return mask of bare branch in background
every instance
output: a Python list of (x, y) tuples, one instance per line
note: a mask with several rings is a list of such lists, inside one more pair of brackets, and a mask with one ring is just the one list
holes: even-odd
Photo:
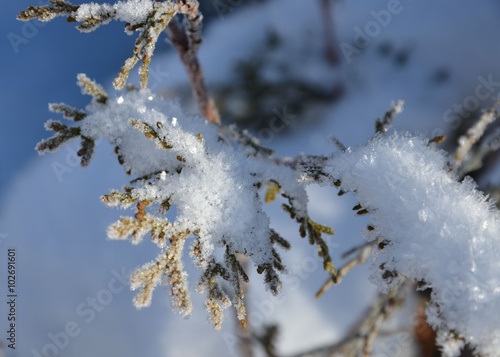
[(197, 56), (197, 50), (202, 41), (200, 36), (203, 17), (196, 6), (196, 11), (186, 14), (186, 20), (185, 24), (181, 24), (176, 18), (173, 18), (165, 29), (172, 45), (178, 52), (188, 74), (190, 81), (192, 90), (197, 101), (200, 112), (206, 119), (215, 124), (220, 124), (220, 117), (214, 101), (208, 91), (204, 78), (204, 74)]
[(403, 305), (411, 288), (412, 284), (407, 282), (403, 282), (387, 294), (379, 293), (375, 299), (375, 301), (359, 323), (351, 329), (352, 332), (342, 340), (330, 345), (324, 346), (293, 355), (293, 357), (347, 357), (370, 356), (373, 351), (373, 344), (380, 331), (381, 324), (385, 321)]
[(330, 288), (335, 285), (339, 284), (347, 274), (354, 268), (359, 265), (363, 265), (370, 254), (375, 241), (365, 243), (360, 246), (354, 248), (344, 254), (344, 257), (352, 254), (358, 251), (358, 254), (337, 270), (336, 275), (332, 278), (328, 278), (316, 294), (316, 298), (320, 297)]
[(336, 45), (337, 44), (334, 31), (333, 24), (333, 20), (331, 12), (331, 0), (321, 0), (320, 8), (323, 25), (324, 29), (325, 41), (325, 53), (326, 57), (333, 66), (339, 65), (340, 60)]
[(404, 101), (402, 100), (396, 100), (398, 101), (392, 103), (392, 106), (390, 110), (385, 113), (383, 118), (381, 119), (377, 119), (376, 122), (376, 132), (379, 133), (386, 133), (390, 127), (391, 127), (393, 122), (397, 115), (401, 113), (403, 110)]

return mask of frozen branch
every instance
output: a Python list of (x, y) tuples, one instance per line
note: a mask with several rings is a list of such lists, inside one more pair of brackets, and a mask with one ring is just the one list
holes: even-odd
[(500, 348), (498, 337), (500, 327), (496, 318), (492, 318), (490, 311), (500, 310), (500, 299), (497, 293), (500, 267), (496, 262), (496, 253), (500, 248), (498, 233), (500, 229), (500, 216), (493, 204), (476, 189), (475, 184), (470, 178), (458, 183), (454, 174), (449, 172), (447, 158), (424, 138), (394, 134), (390, 136), (378, 135), (364, 147), (335, 155), (330, 162), (332, 175), (341, 179), (340, 189), (353, 192), (371, 219), (370, 225), (375, 228), (366, 234), (367, 241), (385, 237), (372, 263), (372, 278), (381, 291), (390, 292), (404, 277), (421, 283), (421, 289), (432, 287), (431, 301), (428, 310), (428, 321), (438, 332), (439, 342), (447, 352), (447, 356), (455, 356), (460, 345), (456, 341), (463, 340), (473, 345), (479, 353), (494, 356)]
[(66, 16), (68, 22), (81, 22), (77, 27), (81, 32), (90, 32), (114, 20), (122, 21), (126, 23), (125, 29), (128, 34), (139, 32), (132, 56), (127, 59), (113, 83), (116, 89), (123, 89), (132, 70), (138, 62), (142, 61), (139, 71), (141, 87), (146, 88), (148, 84), (148, 77), (149, 65), (159, 36), (174, 18), (178, 14), (185, 16), (188, 24), (185, 30), (178, 25), (176, 18), (169, 31), (174, 34), (172, 42), (179, 52), (191, 79), (196, 97), (200, 105), (200, 111), (208, 120), (214, 123), (219, 123), (219, 117), (213, 101), (208, 94), (203, 78), (203, 74), (196, 56), (196, 52), (201, 42), (201, 28), (202, 16), (198, 9), (199, 5), (197, 0), (162, 1), (144, 0), (129, 0), (119, 1), (113, 5), (91, 3), (79, 5), (74, 5), (64, 0), (50, 0), (51, 6), (30, 6), (18, 15), (18, 20), (27, 21), (35, 18), (44, 21), (49, 21), (59, 16)]

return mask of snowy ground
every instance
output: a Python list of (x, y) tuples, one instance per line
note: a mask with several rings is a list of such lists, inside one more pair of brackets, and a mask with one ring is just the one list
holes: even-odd
[[(428, 136), (446, 131), (450, 124), (446, 114), (455, 104), (489, 106), (498, 90), (500, 46), (498, 42), (500, 5), (494, 1), (461, 1), (460, 6), (450, 0), (436, 2), (403, 0), (394, 8), (394, 1), (378, 0), (363, 4), (352, 1), (341, 2), (334, 7), (338, 43), (351, 44), (359, 28), (374, 34), (365, 49), (342, 59), (342, 67), (333, 69), (306, 53), (319, 50), (323, 44), (319, 18), (319, 8), (315, 3), (296, 0), (275, 0), (224, 16), (207, 28), (200, 54), (209, 85), (231, 80), (231, 69), (235, 59), (248, 57), (262, 41), (269, 27), (290, 40), (279, 55), (290, 63), (293, 73), (323, 84), (340, 80), (346, 87), (346, 94), (339, 102), (316, 110), (314, 118), (299, 118), (291, 134), (266, 142), (284, 156), (301, 153), (329, 153), (334, 150), (326, 137), (332, 133), (347, 146), (361, 145), (372, 135), (375, 119), (383, 114), (394, 100), (403, 99), (407, 105), (394, 126), (399, 130), (421, 131)], [(201, 299), (195, 295), (193, 315), (186, 321), (171, 312), (166, 288), (156, 290), (151, 308), (136, 311), (131, 302), (133, 296), (123, 275), (156, 256), (156, 249), (147, 242), (137, 247), (124, 242), (109, 242), (105, 236), (106, 227), (120, 216), (120, 212), (103, 207), (98, 197), (123, 183), (123, 173), (107, 144), (98, 145), (96, 157), (87, 169), (80, 169), (74, 156), (75, 144), (55, 154), (41, 157), (10, 182), (0, 208), (0, 254), (7, 255), (7, 248), (16, 248), (18, 277), (17, 349), (5, 351), (7, 356), (67, 355), (75, 356), (104, 355), (138, 356), (235, 355), (233, 320), (228, 316), (222, 331), (213, 331), (207, 321)], [(254, 321), (250, 328), (260, 328), (262, 321), (280, 324), (279, 350), (286, 354), (335, 341), (354, 323), (373, 298), (376, 288), (367, 281), (367, 268), (356, 269), (343, 283), (317, 301), (313, 296), (326, 277), (315, 258), (315, 250), (298, 237), (296, 225), (274, 204), (268, 207), (275, 228), (292, 241), (293, 249), (284, 256), (290, 272), (281, 298), (274, 298), (264, 291), (259, 276), (251, 276), (255, 281), (250, 290), (249, 309)], [(311, 217), (332, 227), (337, 231), (330, 244), (337, 262), (340, 254), (361, 241), (359, 231), (365, 221), (355, 216), (350, 209), (356, 203), (352, 197), (337, 197), (334, 189), (310, 187)], [(186, 79), (182, 66), (175, 55), (154, 57), (152, 67), (160, 74), (152, 86), (162, 90), (184, 83)], [(391, 19), (377, 28), (372, 10), (378, 13), (383, 9), (392, 11)], [(75, 73), (67, 76), (63, 86), (74, 91)], [(402, 65), (397, 60), (409, 52), (408, 61)], [(387, 43), (393, 44), (385, 55), (380, 50)], [(402, 347), (403, 355), (411, 355), (411, 347)], [(4, 318), (0, 323), (5, 329), (8, 323)], [(6, 284), (2, 276), (2, 296)], [(110, 74), (110, 81), (119, 65)], [(0, 339), (6, 343), (4, 332)], [(51, 101), (65, 101), (58, 97)]]

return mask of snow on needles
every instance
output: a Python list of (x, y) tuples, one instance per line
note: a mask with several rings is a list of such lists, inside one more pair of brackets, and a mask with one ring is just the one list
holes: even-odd
[(149, 0), (129, 0), (125, 1), (120, 1), (112, 5), (106, 4), (89, 3), (80, 5), (76, 13), (76, 21), (82, 21), (89, 18), (100, 18), (109, 14), (114, 13), (116, 19), (132, 24), (144, 22), (151, 12), (153, 8), (153, 1)]
[[(218, 127), (199, 118), (185, 115), (177, 104), (159, 99), (147, 90), (129, 92), (111, 101), (104, 107), (88, 107), (91, 113), (82, 124), (82, 134), (95, 139), (104, 139), (119, 147), (125, 169), (135, 176), (139, 177), (157, 172), (158, 176), (154, 182), (134, 188), (133, 194), (144, 200), (150, 200), (153, 196), (156, 202), (167, 200), (176, 207), (176, 223), (178, 231), (183, 228), (192, 232), (199, 230), (198, 236), (204, 237), (202, 242), (205, 254), (211, 254), (215, 246), (231, 245), (233, 251), (250, 255), (257, 265), (272, 262), (273, 258), (268, 217), (261, 209), (262, 203), (256, 193), (258, 183), (267, 180), (277, 180), (301, 201), (307, 200), (304, 188), (298, 184), (298, 175), (288, 168), (274, 165), (256, 159), (248, 158), (242, 149), (223, 140), (218, 133)], [(163, 142), (171, 146), (166, 150), (131, 125), (131, 119), (148, 124), (160, 133)], [(178, 167), (182, 164), (182, 172), (168, 169)], [(300, 203), (306, 206), (304, 202), (297, 202), (297, 211), (301, 209)], [(209, 256), (203, 256), (201, 260), (208, 260)]]
[(477, 191), (474, 181), (468, 177), (459, 183), (450, 171), (445, 154), (428, 144), (428, 140), (407, 134), (393, 134), (389, 136), (380, 135), (371, 140), (366, 146), (335, 155), (330, 161), (333, 175), (342, 181), (342, 188), (353, 192), (363, 207), (371, 213), (372, 224), (376, 229), (366, 234), (367, 240), (385, 240), (383, 249), (377, 249), (372, 264), (372, 278), (382, 291), (387, 291), (399, 282), (398, 275), (421, 282), (424, 288), (432, 288), (431, 302), (427, 308), (428, 322), (440, 332), (438, 338), (448, 356), (458, 356), (462, 344), (453, 339), (455, 333), (461, 336), (482, 354), (489, 356), (499, 356), (500, 346), (500, 325), (498, 315), (493, 312), (500, 310), (500, 228), (499, 213), (482, 193)]

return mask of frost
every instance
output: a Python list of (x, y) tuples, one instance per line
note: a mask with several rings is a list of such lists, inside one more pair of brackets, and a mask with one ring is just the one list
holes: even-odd
[[(249, 280), (237, 257), (239, 253), (251, 258), (259, 273), (263, 274), (267, 288), (277, 295), (280, 289), (281, 283), (277, 272), (286, 270), (275, 245), (287, 249), (290, 244), (270, 227), (270, 221), (261, 205), (274, 201), (279, 194), (288, 201), (284, 206), (291, 217), (299, 223), (302, 236), (309, 235), (310, 244), (317, 244), (319, 255), (323, 258), (325, 268), (330, 272), (333, 268), (327, 246), (321, 237), (321, 233), (332, 234), (334, 230), (310, 220), (307, 211), (307, 194), (300, 181), (301, 173), (266, 156), (253, 156), (238, 141), (239, 132), (223, 130), (199, 117), (185, 115), (178, 104), (160, 99), (147, 90), (130, 90), (117, 98), (101, 103), (94, 100), (88, 107), (80, 127), (74, 129), (77, 134), (88, 140), (106, 140), (115, 146), (115, 152), (127, 173), (135, 177), (122, 191), (113, 191), (103, 197), (103, 201), (110, 206), (126, 208), (136, 205), (136, 214), (132, 217), (123, 217), (108, 228), (108, 236), (113, 239), (130, 239), (133, 244), (140, 244), (147, 233), (161, 250), (156, 260), (136, 270), (132, 277), (132, 288), (140, 289), (134, 301), (138, 308), (150, 305), (154, 288), (163, 282), (170, 285), (173, 307), (185, 316), (191, 312), (191, 305), (182, 256), (186, 240), (193, 237), (189, 251), (194, 263), (203, 271), (197, 291), (207, 292), (207, 308), (211, 314), (211, 320), (218, 329), (222, 322), (222, 309), (228, 306), (229, 300), (236, 307), (238, 319), (245, 325), (245, 312), (242, 283)], [(217, 281), (220, 277), (233, 285), (234, 293), (231, 301)], [(220, 262), (216, 249), (222, 249), (225, 258)]]
[(80, 6), (76, 12), (75, 20), (81, 22), (91, 18), (100, 18), (104, 16), (108, 16), (110, 14), (114, 14), (114, 19), (123, 21), (130, 24), (137, 24), (145, 21), (153, 9), (153, 2), (150, 0), (129, 0), (127, 1), (121, 1), (112, 5), (106, 4), (89, 3), (80, 5)]
[(444, 153), (430, 146), (428, 140), (410, 135), (394, 134), (390, 136), (378, 135), (366, 146), (336, 155), (330, 161), (333, 175), (342, 181), (342, 189), (354, 192), (361, 205), (371, 213), (372, 225), (378, 228), (370, 233), (372, 239), (384, 239), (390, 242), (376, 252), (372, 266), (372, 278), (382, 291), (388, 291), (404, 277), (417, 281), (423, 286), (432, 288), (431, 304), (428, 308), (428, 321), (440, 331), (439, 340), (449, 356), (454, 355), (461, 345), (459, 339), (463, 338), (484, 355), (497, 356), (500, 349), (500, 328), (497, 315), (491, 312), (500, 310), (500, 262), (498, 258), (500, 251), (500, 220), (499, 213), (482, 193), (477, 191), (473, 179), (467, 178), (459, 182), (450, 170)]
[(83, 21), (89, 18), (99, 18), (108, 14), (114, 10), (112, 5), (106, 4), (89, 3), (87, 4), (82, 4), (79, 8), (76, 13), (75, 19), (78, 21)]
[(117, 17), (120, 20), (125, 22), (134, 24), (144, 22), (153, 9), (153, 1), (149, 0), (130, 0), (116, 3), (113, 7), (115, 8)]
[[(193, 230), (195, 224), (201, 237), (212, 237), (202, 243), (207, 246), (222, 245), (222, 240), (228, 240), (234, 252), (251, 253), (257, 264), (270, 263), (270, 243), (267, 239), (269, 228), (269, 219), (259, 207), (260, 202), (254, 191), (256, 172), (276, 177), (278, 173), (273, 173), (264, 165), (253, 164), (246, 168), (243, 164), (246, 159), (244, 154), (218, 141), (217, 130), (213, 125), (198, 125), (202, 118), (185, 116), (178, 105), (156, 99), (150, 101), (151, 93), (147, 91), (133, 91), (122, 96), (102, 110), (97, 111), (89, 116), (82, 127), (82, 134), (97, 139), (104, 139), (115, 145), (119, 144), (125, 167), (132, 175), (140, 177), (155, 172), (160, 172), (160, 180), (153, 185), (147, 185), (134, 190), (134, 194), (140, 199), (147, 199), (153, 196), (160, 200), (169, 200), (171, 204), (177, 205), (177, 222)], [(130, 124), (130, 119), (137, 119), (156, 128), (163, 139), (173, 148), (167, 152)], [(163, 168), (179, 166), (180, 160), (184, 163), (181, 173), (167, 173)], [(199, 133), (188, 131), (199, 126)]]
[[(129, 90), (112, 100), (94, 83), (82, 77), (79, 82), (94, 98), (85, 113), (60, 103), (50, 108), (70, 118), (75, 127), (50, 120), (47, 127), (57, 135), (38, 144), (39, 151), (52, 151), (68, 140), (78, 137), (82, 138), (82, 165), (86, 165), (92, 156), (95, 140), (105, 140), (114, 145), (119, 162), (134, 179), (126, 187), (103, 196), (103, 201), (110, 206), (137, 209), (134, 217), (123, 217), (108, 228), (108, 236), (113, 239), (129, 239), (134, 244), (140, 244), (148, 233), (161, 251), (155, 260), (136, 270), (132, 277), (132, 286), (139, 291), (134, 301), (137, 307), (149, 306), (155, 286), (164, 283), (169, 285), (173, 307), (185, 316), (192, 310), (183, 258), (186, 245), (196, 266), (202, 271), (196, 290), (207, 294), (206, 306), (215, 327), (220, 328), (223, 319), (222, 310), (232, 303), (242, 324), (246, 325), (243, 286), (249, 278), (237, 255), (249, 257), (269, 288), (276, 295), (282, 286), (278, 273), (286, 270), (276, 247), (289, 248), (290, 244), (270, 227), (270, 220), (261, 206), (282, 197), (286, 202), (282, 206), (299, 225), (299, 233), (317, 247), (325, 269), (330, 275), (326, 287), (339, 282), (350, 268), (335, 269), (322, 234), (333, 234), (333, 230), (310, 219), (307, 211), (308, 199), (304, 186), (310, 183), (330, 183), (344, 192), (353, 191), (360, 203), (354, 207), (358, 215), (371, 214), (371, 221), (363, 235), (373, 248), (372, 279), (383, 292), (393, 291), (405, 277), (416, 282), (420, 288), (432, 288), (427, 314), (429, 323), (438, 331), (438, 339), (447, 355), (452, 357), (466, 341), (484, 355), (494, 355), (500, 348), (500, 330), (497, 319), (490, 312), (500, 310), (499, 214), (493, 204), (477, 190), (474, 181), (468, 177), (459, 183), (443, 151), (435, 149), (433, 142), (417, 136), (386, 133), (395, 114), (402, 110), (398, 103), (379, 123), (378, 134), (366, 145), (357, 149), (346, 149), (331, 157), (302, 155), (296, 158), (275, 159), (269, 149), (262, 148), (255, 139), (233, 127), (221, 128), (198, 117), (186, 115), (177, 103), (163, 100), (146, 90)], [(228, 295), (220, 285), (221, 279), (230, 283), (234, 292)], [(364, 262), (363, 252), (355, 261)]]

